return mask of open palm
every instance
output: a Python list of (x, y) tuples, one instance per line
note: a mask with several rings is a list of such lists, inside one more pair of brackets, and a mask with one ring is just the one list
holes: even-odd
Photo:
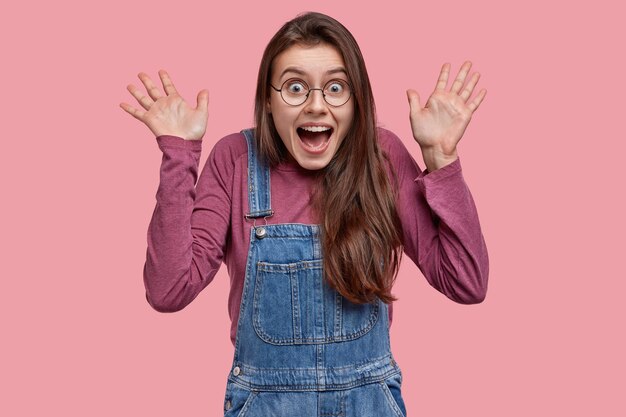
[(450, 63), (445, 63), (442, 67), (435, 89), (423, 108), (418, 94), (415, 90), (408, 90), (407, 95), (410, 107), (410, 119), (413, 135), (423, 151), (436, 152), (445, 156), (456, 155), (456, 147), (464, 133), (471, 119), (473, 113), (478, 107), (486, 95), (486, 90), (482, 89), (473, 100), (469, 101), (480, 76), (475, 72), (464, 87), (465, 81), (472, 64), (467, 60), (463, 65), (450, 89), (446, 91), (450, 70)]
[(208, 118), (208, 90), (201, 90), (197, 95), (197, 107), (193, 108), (187, 104), (177, 91), (166, 71), (162, 70), (159, 73), (165, 94), (164, 96), (144, 72), (138, 75), (145, 87), (148, 95), (144, 95), (141, 90), (133, 85), (126, 87), (144, 110), (138, 109), (126, 103), (119, 104), (123, 109), (146, 125), (156, 136), (167, 135), (177, 136), (189, 140), (197, 140), (202, 138), (206, 130)]

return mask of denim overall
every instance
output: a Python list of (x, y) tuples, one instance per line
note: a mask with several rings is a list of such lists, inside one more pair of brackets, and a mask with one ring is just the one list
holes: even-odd
[(353, 417), (406, 417), (406, 412), (401, 393), (402, 372), (390, 352), (388, 306), (378, 299), (370, 304), (354, 304), (328, 286), (323, 277), (321, 248), (318, 225), (294, 224), (268, 224), (268, 218), (272, 216), (269, 167), (257, 159), (253, 129), (243, 130), (248, 146), (248, 169), (249, 213), (245, 216), (254, 223), (250, 231), (250, 243), (232, 367), (228, 378), (224, 404), (224, 417), (328, 417), (332, 416)]

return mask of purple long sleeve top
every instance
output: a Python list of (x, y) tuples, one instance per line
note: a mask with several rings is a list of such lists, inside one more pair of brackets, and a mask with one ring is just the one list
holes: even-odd
[[(226, 264), (230, 278), (228, 308), (231, 321), (231, 342), (235, 342), (252, 221), (243, 217), (248, 210), (247, 177), (247, 145), (243, 134), (237, 133), (222, 138), (213, 148), (199, 177), (198, 172), (202, 140), (186, 140), (173, 136), (160, 136), (156, 139), (163, 154), (156, 205), (148, 229), (144, 280), (147, 302), (159, 312), (173, 312), (184, 308), (212, 281), (222, 262)], [(399, 187), (397, 207), (402, 226), (405, 254), (414, 261), (431, 286), (458, 303), (468, 304), (481, 302), (486, 295), (488, 278), (488, 255), (473, 198), (463, 178), (459, 159), (446, 166), (431, 172), (421, 170), (398, 137), (388, 130), (379, 128), (379, 144), (396, 173)], [(302, 168), (294, 162), (285, 162), (271, 170), (271, 206), (275, 212), (267, 224), (290, 223), (317, 224), (310, 204), (315, 178), (312, 172)], [(392, 321), (393, 309), (390, 305), (389, 314)]]

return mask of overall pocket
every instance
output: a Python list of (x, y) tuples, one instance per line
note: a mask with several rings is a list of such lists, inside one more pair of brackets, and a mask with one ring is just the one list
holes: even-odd
[(311, 344), (329, 343), (356, 339), (367, 333), (374, 325), (379, 318), (380, 300), (366, 304), (355, 304), (346, 299), (323, 281), (323, 263), (321, 259), (284, 264), (258, 262), (255, 283), (253, 306), (253, 326), (258, 336), (267, 343), (282, 345)]
[(402, 376), (401, 374), (397, 374), (385, 380), (380, 382), (381, 387), (384, 393), (388, 403), (392, 410), (400, 417), (406, 416), (406, 408), (401, 394)]
[(252, 403), (258, 394), (258, 392), (248, 390), (238, 386), (232, 382), (228, 380), (224, 402), (224, 417), (242, 417), (246, 414)]

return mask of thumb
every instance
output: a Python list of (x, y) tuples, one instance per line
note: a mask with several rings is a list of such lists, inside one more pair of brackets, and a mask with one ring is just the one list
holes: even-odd
[(420, 98), (418, 93), (415, 90), (409, 89), (407, 91), (407, 97), (411, 111), (419, 111), (421, 108)]
[(209, 93), (208, 90), (204, 89), (198, 93), (197, 100), (197, 105), (196, 109), (201, 110), (204, 112), (208, 112)]

